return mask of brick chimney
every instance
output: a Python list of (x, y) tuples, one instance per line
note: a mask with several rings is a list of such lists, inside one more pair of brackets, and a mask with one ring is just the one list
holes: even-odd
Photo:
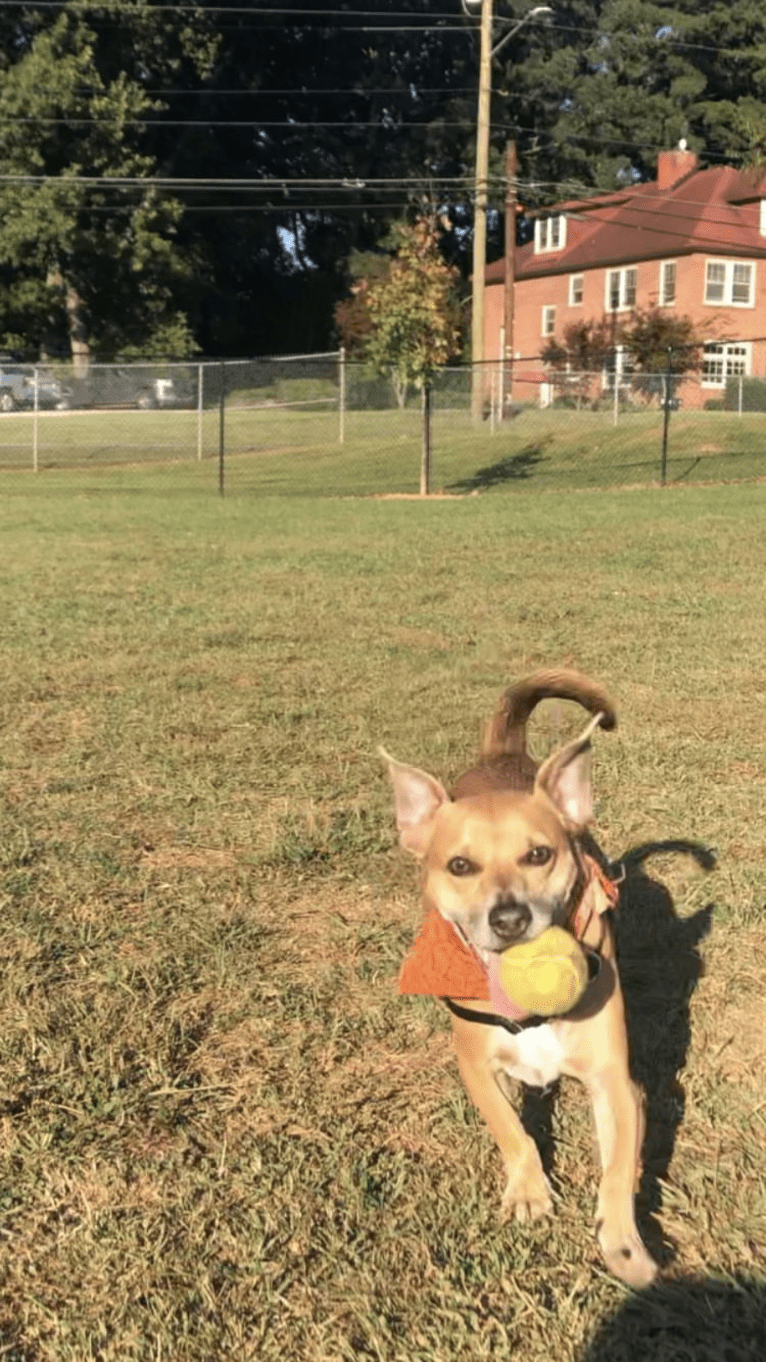
[(698, 166), (698, 159), (695, 153), (687, 149), (686, 143), (683, 138), (676, 149), (661, 151), (658, 156), (657, 171), (657, 185), (659, 189), (669, 189)]

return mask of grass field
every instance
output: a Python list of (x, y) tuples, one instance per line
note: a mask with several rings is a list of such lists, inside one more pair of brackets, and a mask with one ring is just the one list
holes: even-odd
[[(7, 476), (0, 511), (3, 610), (0, 793), (2, 1231), (0, 1356), (19, 1362), (227, 1359), (416, 1362), (509, 1358), (533, 1362), (762, 1362), (766, 1335), (766, 938), (763, 806), (766, 791), (764, 533), (766, 489), (759, 485), (522, 497), (501, 494), (430, 501), (200, 497), (180, 470), (170, 496), (125, 471), (113, 483)], [(621, 916), (621, 945), (635, 1066), (650, 1098), (639, 1218), (664, 1273), (659, 1285), (634, 1298), (604, 1273), (592, 1233), (595, 1172), (587, 1104), (579, 1087), (564, 1084), (551, 1111), (526, 1103), (552, 1164), (557, 1216), (526, 1230), (499, 1223), (500, 1159), (461, 1090), (440, 1004), (396, 997), (396, 973), (419, 919), (415, 870), (395, 845), (388, 788), (375, 753), (377, 744), (450, 780), (472, 756), (481, 725), (507, 680), (549, 663), (571, 663), (607, 682), (620, 704), (621, 728), (596, 743), (597, 828), (610, 855), (669, 837), (717, 847), (720, 866), (708, 877), (687, 856), (657, 856), (631, 876)], [(567, 735), (578, 716), (549, 704), (534, 728), (538, 752)]]
[[(433, 419), (432, 489), (454, 493), (655, 484), (660, 480), (662, 460), (662, 413), (654, 408), (622, 412), (616, 425), (611, 411), (541, 410), (529, 405), (517, 417), (493, 430), (487, 421), (476, 430), (466, 409), (435, 408)], [(224, 412), (223, 435), (227, 482), (232, 489), (263, 495), (357, 495), (412, 493), (419, 487), (421, 416), (416, 404), (403, 411), (348, 411), (341, 444), (339, 412), (323, 405), (316, 409), (242, 405), (231, 401)], [(0, 473), (36, 470), (41, 475), (108, 478), (126, 467), (134, 479), (139, 470), (170, 468), (174, 487), (181, 468), (188, 485), (216, 490), (221, 431), (219, 411), (125, 411), (51, 412), (38, 414), (36, 430), (31, 413), (0, 415)], [(682, 410), (671, 417), (665, 470), (668, 481), (679, 483), (759, 479), (766, 476), (766, 419), (765, 415)]]

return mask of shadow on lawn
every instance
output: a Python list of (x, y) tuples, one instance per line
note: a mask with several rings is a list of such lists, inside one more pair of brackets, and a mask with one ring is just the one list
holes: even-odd
[(447, 490), (454, 492), (468, 492), (485, 490), (509, 482), (525, 479), (531, 476), (536, 465), (542, 461), (545, 448), (551, 440), (547, 438), (529, 444), (519, 451), (495, 463), (479, 469), (470, 476), (450, 484)]
[(762, 1282), (745, 1277), (725, 1281), (714, 1278), (686, 1278), (656, 1283), (646, 1290), (626, 1298), (617, 1312), (603, 1323), (581, 1357), (581, 1362), (763, 1362), (766, 1346), (766, 1288)]
[[(660, 1265), (666, 1265), (675, 1256), (653, 1214), (661, 1207), (661, 1183), (668, 1173), (677, 1132), (684, 1116), (684, 1091), (677, 1075), (684, 1067), (690, 1039), (689, 1002), (704, 969), (698, 947), (710, 930), (713, 906), (709, 905), (687, 918), (679, 918), (667, 887), (647, 874), (643, 862), (656, 853), (679, 853), (692, 856), (704, 870), (712, 869), (716, 861), (711, 851), (701, 845), (683, 840), (650, 843), (633, 849), (621, 859), (626, 871), (615, 921), (620, 977), (624, 993), (632, 1072), (646, 1096), (646, 1130), (643, 1151), (643, 1171), (636, 1204), (637, 1221), (648, 1250)], [(525, 1088), (521, 1120), (538, 1144), (546, 1172), (552, 1171), (554, 1143), (552, 1125), (554, 1094)]]

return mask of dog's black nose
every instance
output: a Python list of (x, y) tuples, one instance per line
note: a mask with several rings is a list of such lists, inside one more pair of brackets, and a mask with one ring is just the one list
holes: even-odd
[(532, 916), (528, 907), (511, 898), (504, 898), (496, 903), (489, 912), (488, 918), (489, 926), (500, 940), (509, 944), (517, 940), (526, 930), (530, 924)]

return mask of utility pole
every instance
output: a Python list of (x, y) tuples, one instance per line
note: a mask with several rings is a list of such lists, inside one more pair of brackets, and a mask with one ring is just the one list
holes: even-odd
[[(482, 419), (486, 386), (485, 373), (485, 314), (484, 301), (486, 257), (491, 83), (492, 58), (507, 45), (526, 23), (541, 16), (554, 13), (550, 6), (539, 5), (528, 11), (493, 48), (492, 43), (493, 0), (479, 0), (481, 8), (479, 96), (477, 120), (475, 197), (474, 214), (472, 302), (472, 417), (474, 421)], [(478, 0), (462, 0), (464, 12), (469, 13), (468, 7)]]
[(478, 105), (473, 249), (472, 310), (472, 419), (479, 422), (483, 415), (485, 384), (484, 362), (485, 358), (485, 311), (484, 307), (487, 225), (491, 74), (491, 49), (493, 10), (493, 0), (482, 0), (480, 41), (479, 101)]
[[(514, 347), (515, 261), (516, 227), (516, 191), (517, 153), (515, 140), (507, 143), (506, 156), (505, 246), (504, 297), (504, 353), (501, 357), (504, 373), (502, 388), (503, 394), (508, 402), (512, 401)], [(501, 412), (502, 419), (505, 412)]]

